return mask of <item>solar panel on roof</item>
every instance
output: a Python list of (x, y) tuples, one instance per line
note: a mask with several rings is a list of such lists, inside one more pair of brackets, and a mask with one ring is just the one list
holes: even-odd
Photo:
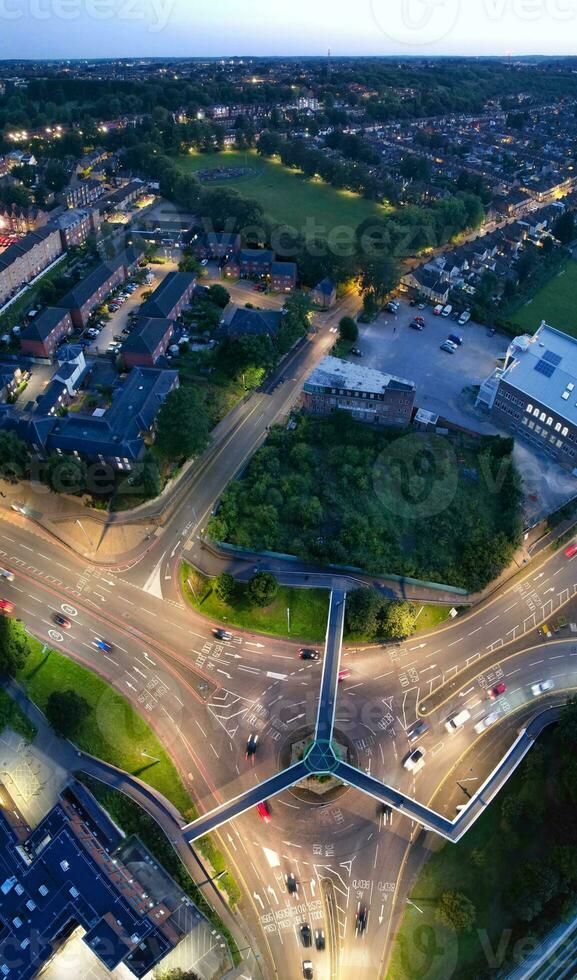
[(555, 365), (551, 364), (544, 360), (540, 360), (535, 366), (535, 370), (540, 373), (546, 377), (551, 378), (555, 371)]
[(561, 363), (562, 357), (552, 351), (546, 350), (543, 355), (543, 359), (555, 367)]

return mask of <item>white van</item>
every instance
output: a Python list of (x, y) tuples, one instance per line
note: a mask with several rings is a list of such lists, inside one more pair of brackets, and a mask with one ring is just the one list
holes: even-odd
[(452, 313), (453, 309), (452, 305), (448, 304), (442, 309), (441, 314), (444, 317), (449, 317)]
[(449, 718), (445, 724), (446, 731), (452, 733), (463, 727), (468, 720), (470, 720), (471, 716), (469, 710), (464, 709)]

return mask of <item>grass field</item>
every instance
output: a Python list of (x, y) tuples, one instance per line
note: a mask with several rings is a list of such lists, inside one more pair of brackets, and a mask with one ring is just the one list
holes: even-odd
[[(249, 603), (244, 586), (238, 584), (234, 604), (230, 605), (221, 601), (214, 591), (210, 581), (190, 567), (186, 562), (181, 565), (181, 579), (184, 594), (199, 611), (216, 622), (269, 635), (284, 637), (305, 642), (321, 643), (325, 639), (329, 600), (329, 591), (320, 589), (293, 589), (281, 586), (278, 595), (270, 606), (264, 609), (257, 608)], [(287, 609), (290, 609), (290, 634), (288, 628)]]
[[(195, 808), (163, 746), (150, 728), (125, 699), (94, 673), (52, 650), (44, 651), (39, 641), (30, 640), (30, 654), (18, 678), (29, 696), (43, 711), (51, 692), (72, 689), (84, 697), (91, 707), (91, 712), (76, 740), (79, 748), (142, 779), (167, 797), (185, 817), (192, 819), (196, 814)], [(143, 751), (160, 761), (155, 763), (142, 755)]]
[[(176, 162), (185, 172), (194, 173), (198, 171), (228, 167), (251, 167), (251, 175), (235, 179), (207, 183), (203, 186), (210, 189), (216, 187), (234, 189), (260, 203), (266, 214), (278, 222), (292, 226), (308, 236), (314, 231), (325, 237), (328, 232), (339, 226), (355, 229), (365, 219), (384, 215), (387, 209), (352, 192), (337, 190), (319, 180), (311, 180), (303, 177), (302, 173), (285, 168), (280, 162), (268, 160), (258, 156), (255, 152), (225, 151), (218, 154), (206, 154), (194, 153), (176, 158)], [(312, 224), (309, 232), (307, 222)]]
[(572, 336), (577, 338), (577, 310), (576, 306), (577, 286), (577, 261), (569, 260), (564, 268), (530, 301), (511, 317), (512, 322), (518, 324), (523, 331), (533, 334), (544, 319), (552, 326)]
[(26, 741), (31, 742), (34, 738), (36, 734), (36, 729), (13, 699), (2, 689), (0, 689), (0, 734), (5, 728), (9, 728), (14, 732), (22, 736)]

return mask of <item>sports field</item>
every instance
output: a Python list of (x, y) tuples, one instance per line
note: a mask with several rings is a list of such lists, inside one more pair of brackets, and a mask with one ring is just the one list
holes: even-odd
[(259, 202), (267, 215), (280, 223), (289, 225), (310, 238), (315, 233), (323, 237), (339, 226), (354, 229), (367, 218), (386, 215), (388, 209), (351, 192), (337, 190), (320, 180), (307, 179), (300, 172), (287, 169), (279, 162), (261, 158), (256, 152), (225, 151), (215, 154), (192, 153), (175, 159), (179, 166), (188, 173), (211, 169), (247, 167), (251, 170), (250, 174), (233, 179), (204, 183), (207, 189), (222, 187), (233, 189)]
[(518, 324), (520, 328), (528, 333), (533, 334), (544, 319), (550, 325), (577, 338), (577, 261), (569, 260), (564, 268), (530, 301), (511, 317), (512, 322)]

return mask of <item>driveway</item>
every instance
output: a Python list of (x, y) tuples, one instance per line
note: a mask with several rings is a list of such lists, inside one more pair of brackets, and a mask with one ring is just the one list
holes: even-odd
[[(383, 314), (371, 325), (359, 325), (360, 333), (358, 346), (363, 353), (362, 363), (369, 367), (388, 372), (415, 382), (417, 388), (416, 405), (456, 423), (484, 433), (496, 433), (496, 429), (482, 414), (475, 411), (470, 398), (465, 398), (462, 393), (464, 388), (480, 384), (491, 374), (497, 363), (497, 358), (507, 351), (508, 339), (498, 334), (489, 338), (487, 328), (471, 322), (461, 328), (453, 319), (433, 316), (431, 306), (421, 312), (403, 302), (398, 315)], [(440, 351), (440, 345), (452, 333), (462, 336), (463, 344), (454, 355)], [(415, 314), (424, 316), (426, 325), (423, 331), (412, 330), (409, 325)], [(349, 359), (358, 362), (355, 357)]]
[(125, 302), (116, 313), (111, 313), (111, 319), (105, 325), (89, 349), (90, 353), (95, 354), (105, 353), (108, 346), (113, 341), (115, 336), (120, 336), (128, 321), (130, 312), (137, 310), (143, 302), (143, 293), (148, 290), (154, 290), (170, 272), (178, 271), (178, 263), (174, 261), (169, 261), (162, 265), (151, 264), (150, 268), (155, 277), (154, 282), (149, 286), (145, 284), (137, 289)]

